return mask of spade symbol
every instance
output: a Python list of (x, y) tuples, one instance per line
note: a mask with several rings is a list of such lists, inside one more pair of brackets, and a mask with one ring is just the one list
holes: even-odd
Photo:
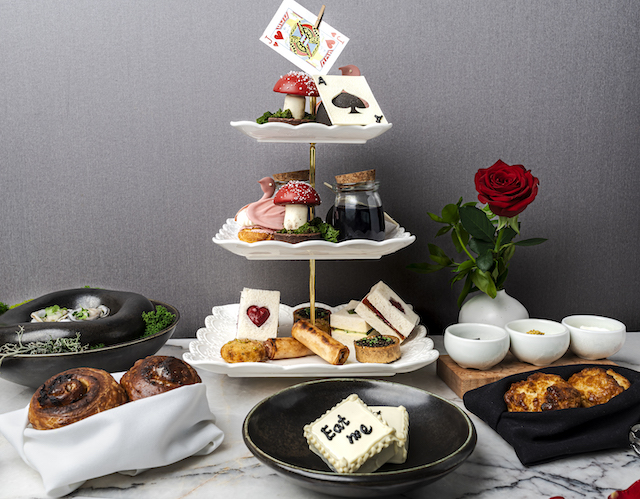
[(346, 109), (350, 108), (349, 114), (360, 114), (357, 109), (364, 109), (368, 107), (368, 103), (367, 103), (358, 97), (347, 92), (343, 90), (342, 92), (332, 99), (332, 103), (337, 107)]

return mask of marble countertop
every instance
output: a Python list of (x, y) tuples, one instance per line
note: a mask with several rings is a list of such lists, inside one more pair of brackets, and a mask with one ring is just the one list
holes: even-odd
[[(68, 497), (83, 498), (152, 498), (156, 499), (225, 497), (231, 494), (236, 497), (321, 498), (329, 497), (299, 487), (286, 481), (252, 456), (242, 441), (241, 428), (245, 416), (256, 403), (275, 392), (311, 378), (233, 378), (201, 371), (211, 410), (216, 415), (216, 425), (225, 432), (225, 440), (221, 447), (209, 456), (189, 458), (169, 466), (153, 469), (133, 477), (117, 474), (90, 480)], [(627, 488), (640, 478), (640, 458), (630, 449), (594, 453), (524, 468), (508, 444), (482, 421), (472, 415), (478, 434), (477, 446), (468, 460), (456, 470), (437, 482), (405, 494), (404, 498), (442, 497), (450, 499), (463, 498), (549, 498), (562, 495), (565, 499), (580, 498), (605, 498), (614, 491)], [(23, 462), (10, 444), (0, 435), (0, 498), (36, 498), (45, 497), (40, 476)], [(464, 408), (462, 401), (436, 374), (436, 363), (417, 371), (383, 378), (388, 380), (420, 388), (441, 396)], [(26, 407), (34, 390), (0, 379), (0, 405), (2, 413)], [(640, 370), (640, 333), (628, 333), (625, 348), (610, 359), (622, 366)], [(173, 340), (158, 353), (180, 357), (187, 347), (189, 340)], [(443, 354), (443, 336), (433, 336), (436, 347)]]

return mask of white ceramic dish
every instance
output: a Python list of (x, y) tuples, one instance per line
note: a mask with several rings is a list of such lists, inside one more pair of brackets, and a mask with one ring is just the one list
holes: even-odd
[(562, 323), (570, 330), (570, 348), (572, 352), (582, 359), (593, 360), (603, 359), (615, 354), (623, 347), (626, 337), (626, 328), (625, 324), (617, 320), (605, 317), (592, 315), (574, 315), (563, 318)]
[[(337, 366), (329, 364), (317, 356), (252, 363), (227, 363), (220, 357), (220, 348), (227, 342), (235, 338), (238, 304), (213, 307), (212, 314), (205, 319), (205, 327), (197, 331), (197, 340), (190, 343), (188, 352), (183, 355), (184, 360), (196, 367), (203, 370), (232, 377), (299, 377), (392, 376), (399, 373), (412, 372), (436, 361), (439, 354), (423, 325), (418, 325), (401, 347), (402, 357), (391, 364), (379, 364), (361, 363), (351, 359), (343, 365)], [(293, 320), (293, 311), (298, 308), (308, 306), (308, 303), (292, 307), (280, 304), (278, 336), (289, 336)], [(326, 308), (334, 312), (345, 306), (333, 307), (317, 302), (316, 307)]]
[[(510, 335), (510, 350), (520, 361), (539, 366), (546, 366), (561, 358), (569, 348), (570, 337), (568, 329), (561, 323), (545, 319), (530, 318), (512, 321), (506, 324), (505, 328)], [(527, 334), (531, 329), (544, 333), (543, 335), (535, 334)]]
[(335, 125), (329, 126), (317, 123), (309, 123), (297, 125), (292, 125), (285, 123), (273, 123), (259, 124), (254, 121), (231, 121), (231, 126), (260, 142), (297, 143), (347, 143), (362, 144), (386, 132), (392, 127), (392, 123), (384, 124), (372, 124), (363, 126), (355, 125), (339, 126)]
[(234, 219), (230, 218), (213, 238), (213, 242), (233, 253), (245, 257), (250, 260), (312, 260), (378, 259), (385, 255), (391, 254), (413, 243), (417, 239), (402, 227), (398, 227), (392, 231), (386, 233), (386, 239), (380, 242), (363, 239), (355, 239), (337, 243), (333, 243), (322, 240), (308, 241), (296, 244), (292, 244), (279, 241), (266, 241), (251, 243), (240, 241), (237, 236), (241, 226)]
[(461, 323), (448, 326), (445, 330), (444, 339), (444, 344), (447, 354), (459, 365), (464, 368), (470, 368), (482, 370), (487, 370), (501, 362), (509, 351), (510, 341), (509, 335), (506, 330), (500, 327), (488, 324), (470, 323)]

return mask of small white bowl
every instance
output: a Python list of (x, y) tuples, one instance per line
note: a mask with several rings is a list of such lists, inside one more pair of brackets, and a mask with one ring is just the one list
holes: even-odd
[(626, 336), (626, 328), (625, 324), (617, 320), (605, 317), (593, 315), (574, 315), (563, 318), (562, 323), (569, 329), (571, 338), (570, 347), (571, 351), (579, 357), (584, 359), (591, 360), (603, 359), (615, 354), (621, 349), (625, 342)]
[[(538, 366), (545, 366), (551, 364), (562, 357), (567, 352), (570, 342), (570, 334), (568, 328), (561, 323), (545, 319), (537, 319), (532, 318), (512, 321), (506, 324), (505, 328), (510, 335), (511, 349), (512, 354), (521, 361)], [(538, 331), (545, 334), (527, 334), (533, 330)]]
[(503, 328), (494, 325), (475, 323), (459, 323), (448, 326), (445, 330), (444, 344), (447, 354), (459, 365), (464, 368), (472, 368), (482, 370), (488, 370), (503, 360), (509, 349), (509, 336)]

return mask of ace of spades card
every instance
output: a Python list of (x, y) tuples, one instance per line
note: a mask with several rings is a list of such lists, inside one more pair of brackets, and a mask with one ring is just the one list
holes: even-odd
[(364, 125), (380, 123), (386, 124), (387, 122), (364, 76), (324, 75), (315, 75), (313, 78), (332, 125)]
[(317, 29), (315, 26), (317, 16), (306, 9), (293, 0), (284, 0), (271, 21), (260, 38), (262, 42), (268, 45), (303, 71), (312, 74), (326, 74), (330, 69), (350, 39), (322, 21)]

